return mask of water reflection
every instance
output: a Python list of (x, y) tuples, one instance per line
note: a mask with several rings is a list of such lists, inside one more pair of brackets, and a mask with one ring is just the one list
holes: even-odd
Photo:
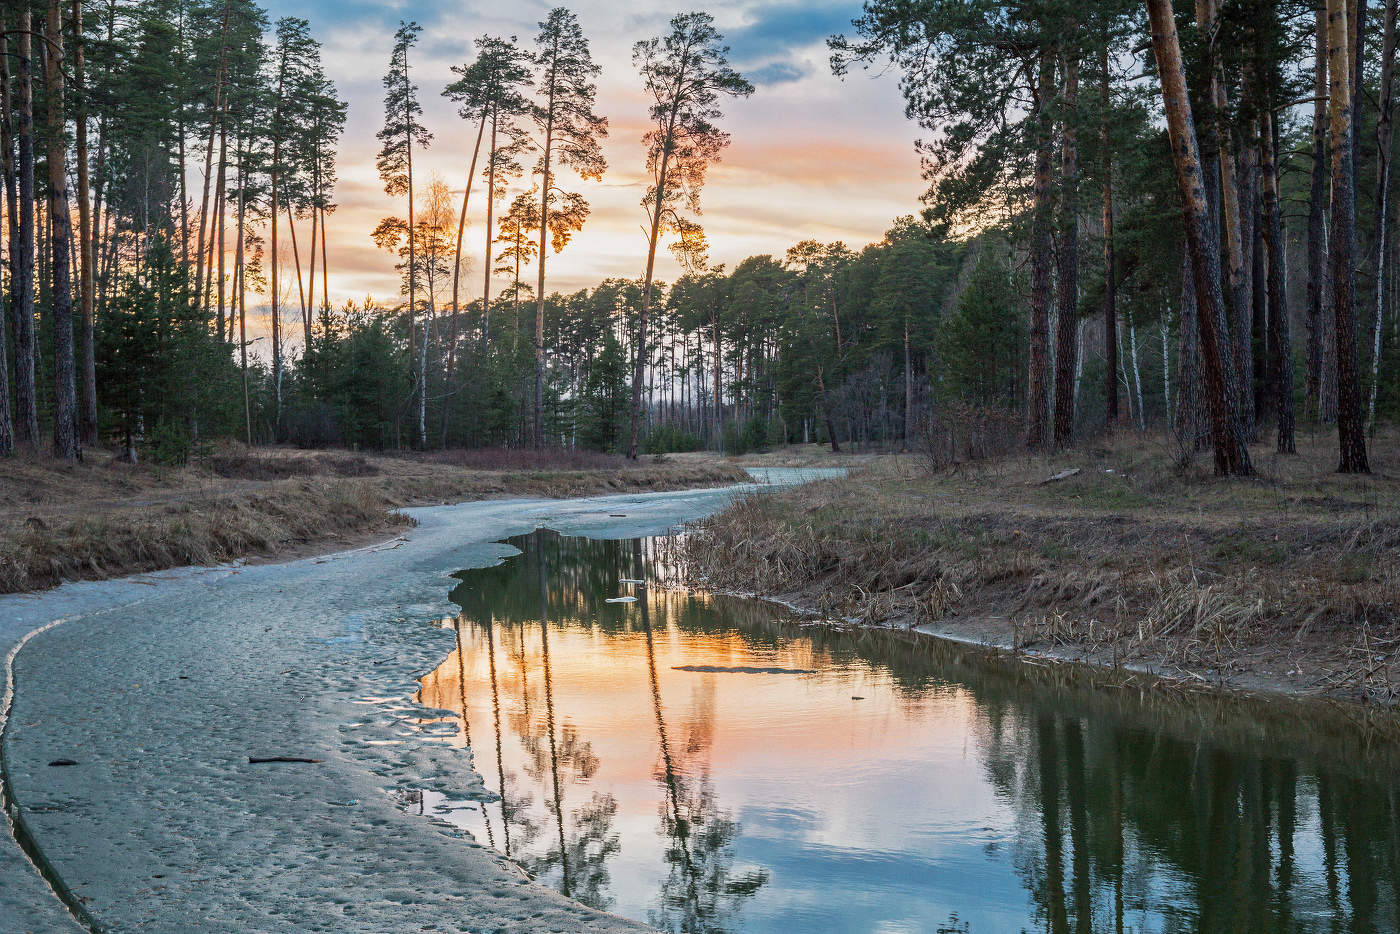
[[(865, 931), (1229, 932), (1400, 931), (1400, 862), (1394, 724), (1385, 718), (1361, 725), (1284, 704), (1254, 706), (1084, 686), (1065, 671), (1029, 669), (895, 633), (843, 633), (776, 622), (770, 606), (650, 586), (672, 567), (673, 540), (587, 541), (542, 531), (510, 541), (524, 552), (496, 567), (459, 573), (456, 651), (422, 682), (421, 703), (453, 710), (497, 801), (444, 815), (573, 898), (676, 932)], [(789, 673), (745, 674), (734, 668), (785, 668)]]

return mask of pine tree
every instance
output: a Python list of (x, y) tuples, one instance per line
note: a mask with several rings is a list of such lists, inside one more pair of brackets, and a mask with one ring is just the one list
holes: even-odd
[(566, 192), (558, 187), (557, 168), (570, 166), (583, 179), (601, 179), (607, 167), (599, 141), (607, 135), (607, 119), (594, 114), (596, 91), (594, 79), (601, 69), (593, 62), (588, 44), (575, 15), (564, 7), (554, 8), (538, 26), (535, 63), (540, 72), (535, 84), (539, 102), (533, 116), (541, 138), (536, 173), (540, 179), (540, 226), (536, 293), (534, 443), (537, 448), (544, 445), (543, 411), (545, 360), (544, 325), (545, 319), (546, 244), (552, 244), (558, 253), (573, 233), (581, 228), (589, 213), (587, 202), (577, 193)]
[(642, 416), (642, 391), (648, 352), (647, 330), (652, 301), (656, 254), (660, 237), (670, 230), (679, 236), (672, 249), (688, 270), (703, 266), (704, 237), (698, 223), (681, 212), (699, 213), (699, 200), (707, 170), (729, 143), (729, 135), (714, 124), (722, 115), (718, 105), (721, 97), (748, 97), (754, 87), (727, 63), (728, 50), (708, 13), (693, 13), (674, 16), (667, 36), (638, 42), (633, 49), (633, 62), (639, 67), (650, 102), (649, 116), (653, 125), (644, 136), (651, 183), (641, 204), (650, 212), (647, 260), (635, 342), (632, 381), (631, 425), (626, 451), (628, 458), (636, 459)]
[(1180, 198), (1191, 269), (1194, 276), (1201, 350), (1209, 406), (1216, 472), (1221, 475), (1246, 476), (1253, 472), (1238, 413), (1236, 387), (1228, 342), (1228, 327), (1221, 288), (1219, 248), (1207, 203), (1179, 42), (1170, 0), (1146, 0), (1153, 50), (1156, 58)]
[(1339, 449), (1339, 473), (1369, 473), (1361, 407), (1356, 319), (1355, 271), (1355, 229), (1353, 121), (1351, 54), (1346, 0), (1327, 0), (1327, 28), (1332, 195), (1329, 261), (1332, 306), (1336, 330), (1337, 413)]
[[(387, 195), (407, 197), (408, 212), (407, 229), (415, 230), (413, 167), (413, 147), (427, 148), (433, 136), (422, 124), (422, 109), (417, 96), (417, 88), (410, 76), (409, 53), (422, 29), (416, 22), (401, 22), (396, 32), (389, 68), (383, 79), (385, 122), (377, 136), (383, 145), (377, 158), (377, 167)], [(407, 236), (407, 247), (409, 251), (407, 289), (410, 335), (417, 312), (416, 237)], [(420, 363), (417, 369), (414, 389), (419, 399), (419, 444), (426, 447), (426, 376)], [(422, 359), (426, 359), (428, 337), (425, 324), (423, 339)]]

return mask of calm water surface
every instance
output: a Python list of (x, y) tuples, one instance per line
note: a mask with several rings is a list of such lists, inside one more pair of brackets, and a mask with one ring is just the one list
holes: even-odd
[(676, 540), (592, 541), (541, 531), (509, 541), (524, 553), (492, 568), (460, 572), (456, 590), (458, 649), (424, 680), (416, 701), (457, 713), (457, 743), (469, 746), (494, 800), (457, 802), (429, 794), (424, 805), (525, 866), (540, 880), (584, 902), (676, 932), (1186, 932), (1400, 931), (1396, 759), (1375, 730), (1329, 720), (1304, 734), (1296, 706), (1285, 710), (1082, 687), (1062, 672), (1026, 670), (904, 635), (795, 627), (769, 604), (664, 589)]

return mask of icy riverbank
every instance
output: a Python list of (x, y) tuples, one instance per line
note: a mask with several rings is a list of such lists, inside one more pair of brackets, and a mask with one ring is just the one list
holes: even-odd
[[(16, 692), (4, 749), (19, 810), (46, 858), (105, 930), (558, 931), (639, 929), (634, 923), (585, 908), (527, 880), (491, 852), (447, 827), (405, 812), (398, 801), (427, 789), (468, 797), (482, 790), (468, 755), (447, 745), (414, 742), (420, 711), (403, 700), (452, 647), (451, 636), (431, 624), (453, 610), (447, 599), (452, 570), (492, 563), (504, 553), (495, 540), (541, 526), (594, 537), (649, 535), (715, 511), (748, 486), (723, 489), (582, 499), (493, 501), (411, 510), (421, 525), (402, 538), (367, 549), (280, 565), (179, 571), (99, 584), (66, 586), (42, 596), (0, 598), (0, 640), (6, 652), (22, 634), (59, 617), (67, 622), (34, 637), (14, 661)], [(0, 863), (6, 925), (30, 908), (40, 913), (12, 930), (56, 930), (67, 916), (32, 869), (16, 853)], [(758, 480), (781, 483), (807, 478), (813, 471), (773, 471)], [(323, 761), (250, 765), (248, 757), (291, 756)]]

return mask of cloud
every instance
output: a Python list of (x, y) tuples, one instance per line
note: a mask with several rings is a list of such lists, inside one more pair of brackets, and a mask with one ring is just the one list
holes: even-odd
[(805, 73), (801, 68), (790, 62), (776, 61), (756, 68), (750, 68), (746, 76), (757, 86), (763, 86), (774, 85), (797, 81), (804, 77)]
[[(896, 216), (915, 212), (924, 186), (912, 143), (919, 131), (905, 119), (895, 76), (862, 73), (843, 80), (830, 75), (824, 39), (845, 30), (860, 11), (860, 0), (816, 0), (812, 3), (713, 0), (709, 5), (737, 68), (758, 86), (748, 99), (725, 102), (722, 124), (734, 141), (705, 187), (702, 222), (710, 238), (713, 262), (733, 265), (750, 254), (781, 254), (800, 238), (842, 239), (854, 247), (880, 238)], [(404, 214), (403, 200), (386, 197), (373, 164), (383, 112), (381, 79), (398, 19), (418, 18), (425, 30), (412, 62), (427, 125), (435, 137), (429, 150), (415, 152), (415, 174), (441, 173), (460, 198), (476, 132), (439, 93), (452, 76), (449, 67), (470, 58), (473, 40), (484, 34), (516, 36), (531, 49), (537, 23), (558, 0), (520, 0), (506, 5), (480, 0), (267, 0), (273, 15), (304, 14), (325, 46), (327, 68), (351, 108), (339, 155), (339, 207), (328, 229), (331, 298), (337, 303), (371, 294), (385, 303), (396, 300), (399, 281), (390, 255), (376, 249), (368, 236), (380, 217)], [(603, 146), (610, 168), (602, 183), (562, 179), (592, 202), (593, 216), (561, 255), (550, 254), (548, 289), (568, 292), (595, 284), (607, 275), (638, 277), (645, 266), (646, 242), (641, 232), (647, 102), (630, 55), (635, 40), (662, 34), (679, 6), (675, 0), (575, 0), (574, 7), (603, 72), (598, 79), (598, 111), (609, 117), (611, 133)], [(484, 205), (478, 181), (469, 212), (466, 251), (479, 270), (484, 249)], [(668, 253), (658, 257), (658, 276), (669, 281), (680, 271)], [(480, 294), (480, 275), (471, 275), (471, 294)]]

